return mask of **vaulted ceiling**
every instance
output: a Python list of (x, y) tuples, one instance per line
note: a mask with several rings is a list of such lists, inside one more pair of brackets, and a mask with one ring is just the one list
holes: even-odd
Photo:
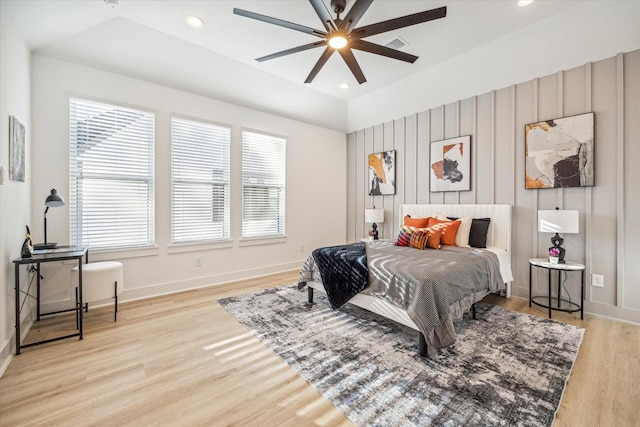
[[(194, 0), (168, 1), (119, 0), (113, 8), (101, 0), (3, 0), (5, 8), (17, 25), (33, 52), (194, 92), (247, 106), (258, 107), (268, 100), (277, 112), (278, 102), (322, 102), (341, 110), (350, 101), (427, 69), (497, 39), (575, 6), (582, 1), (538, 1), (527, 7), (518, 7), (515, 0), (375, 0), (359, 22), (361, 26), (443, 6), (447, 6), (447, 17), (441, 19), (373, 36), (366, 40), (383, 45), (399, 40), (407, 44), (400, 50), (420, 57), (412, 64), (358, 51), (354, 53), (367, 79), (366, 83), (359, 85), (339, 55), (333, 55), (311, 84), (303, 83), (324, 48), (313, 49), (264, 62), (257, 62), (255, 58), (318, 40), (310, 35), (232, 14), (236, 7), (322, 30), (322, 24), (308, 1), (300, 0), (278, 1), (198, 1)], [(204, 28), (194, 28), (186, 24), (186, 16), (197, 16), (205, 22)], [(345, 14), (354, 1), (348, 0)], [(295, 101), (294, 97), (302, 97), (308, 101)], [(339, 87), (344, 83), (350, 85), (346, 90)]]

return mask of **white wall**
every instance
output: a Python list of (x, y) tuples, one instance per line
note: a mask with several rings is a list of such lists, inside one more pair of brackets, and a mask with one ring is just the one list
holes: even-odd
[[(4, 370), (14, 349), (15, 324), (14, 309), (14, 271), (12, 260), (19, 257), (21, 246), (25, 236), (25, 227), (30, 221), (31, 123), (30, 70), (30, 50), (22, 38), (16, 25), (5, 13), (3, 5), (0, 1), (0, 166), (3, 170), (2, 175), (3, 184), (0, 185), (0, 375)], [(8, 157), (9, 149), (9, 116), (15, 116), (26, 128), (26, 175), (25, 182), (11, 181), (8, 176), (9, 161)], [(33, 307), (32, 300), (28, 299), (23, 312), (24, 319)]]
[(348, 109), (348, 133), (462, 99), (485, 93), (492, 90), (523, 82), (561, 70), (576, 67), (591, 61), (595, 61), (640, 48), (640, 1), (589, 1), (527, 27), (506, 37), (487, 44), (377, 91), (349, 102)]
[[(155, 191), (156, 229), (156, 249), (102, 253), (91, 252), (90, 260), (116, 259), (124, 262), (124, 300), (221, 283), (273, 272), (299, 268), (312, 249), (318, 246), (343, 243), (346, 235), (345, 215), (346, 211), (346, 138), (345, 134), (135, 79), (34, 54), (32, 61), (33, 119), (33, 150), (32, 205), (41, 207), (50, 189), (55, 187), (63, 197), (68, 197), (68, 98), (70, 94), (150, 109), (156, 112)], [(231, 172), (231, 245), (215, 245), (175, 247), (170, 246), (170, 113), (227, 124), (232, 127)], [(265, 131), (287, 137), (286, 241), (273, 244), (250, 245), (240, 241), (241, 227), (241, 132), (243, 128)], [(49, 282), (43, 291), (49, 308), (69, 303), (72, 290), (68, 283), (70, 265), (58, 267), (53, 263), (43, 266), (45, 282)], [(69, 243), (69, 205), (48, 211), (48, 240)], [(33, 235), (42, 236), (42, 212), (35, 208), (32, 217)], [(202, 266), (196, 266), (196, 257), (201, 257)]]

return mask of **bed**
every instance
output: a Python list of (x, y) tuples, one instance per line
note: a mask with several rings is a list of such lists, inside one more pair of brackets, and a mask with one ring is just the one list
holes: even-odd
[[(419, 352), (422, 357), (437, 352), (437, 348), (453, 344), (456, 337), (453, 323), (467, 311), (475, 308), (475, 303), (491, 292), (501, 292), (509, 299), (513, 277), (511, 267), (511, 223), (512, 209), (510, 205), (411, 205), (399, 206), (399, 224), (403, 225), (404, 217), (421, 218), (432, 217), (490, 219), (486, 235), (486, 249), (444, 246), (439, 250), (428, 249), (420, 251), (412, 248), (395, 246), (396, 238), (322, 249), (333, 249), (340, 254), (329, 256), (344, 257), (343, 263), (353, 266), (349, 273), (337, 272), (333, 276), (340, 277), (363, 275), (369, 280), (365, 289), (349, 296), (348, 303), (358, 306), (405, 325), (419, 332)], [(331, 294), (331, 288), (325, 289), (316, 259), (320, 260), (318, 248), (307, 260), (301, 271), (299, 287), (307, 286), (309, 302), (313, 303), (313, 290)], [(364, 260), (351, 254), (352, 250), (366, 253)], [(472, 268), (467, 266), (467, 257), (478, 266)], [(429, 279), (422, 278), (419, 274), (429, 274)], [(463, 283), (470, 289), (458, 289)], [(334, 308), (340, 304), (330, 300)]]

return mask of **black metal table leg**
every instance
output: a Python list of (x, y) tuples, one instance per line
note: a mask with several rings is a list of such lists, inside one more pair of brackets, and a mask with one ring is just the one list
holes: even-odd
[(551, 290), (552, 284), (551, 286), (552, 276), (551, 269), (548, 269), (548, 306), (549, 318), (553, 317), (552, 316), (552, 294)]
[(19, 264), (15, 264), (15, 316), (16, 342), (16, 349), (15, 354), (17, 355), (21, 354), (21, 341), (20, 337), (21, 333), (20, 322), (20, 275)]
[(561, 277), (562, 271), (560, 270), (558, 270), (558, 295), (557, 293), (558, 300), (557, 304), (559, 308), (561, 303), (560, 297), (561, 299)]
[(531, 264), (529, 264), (529, 307), (532, 307), (532, 271), (533, 265)]
[(36, 281), (37, 287), (36, 291), (37, 293), (37, 309), (36, 307), (37, 313), (36, 320), (39, 321), (41, 317), (41, 310), (40, 301), (41, 293), (40, 295), (41, 287), (41, 264), (37, 262), (36, 273), (37, 277)]
[(583, 315), (584, 311), (584, 291), (585, 287), (584, 278), (585, 273), (583, 269), (581, 272), (581, 292), (580, 311), (580, 317), (582, 321), (584, 319)]
[(82, 308), (83, 302), (83, 283), (82, 285), (83, 279), (82, 266), (83, 262), (82, 258), (78, 258), (78, 264), (79, 270), (78, 274), (79, 280), (78, 290), (79, 298), (79, 340), (83, 340), (83, 312)]

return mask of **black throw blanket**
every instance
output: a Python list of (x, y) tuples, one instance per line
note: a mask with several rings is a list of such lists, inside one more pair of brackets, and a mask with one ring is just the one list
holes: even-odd
[(333, 309), (339, 308), (368, 286), (368, 270), (365, 243), (360, 243), (320, 248), (313, 251), (312, 254), (320, 272), (325, 290), (329, 301)]

